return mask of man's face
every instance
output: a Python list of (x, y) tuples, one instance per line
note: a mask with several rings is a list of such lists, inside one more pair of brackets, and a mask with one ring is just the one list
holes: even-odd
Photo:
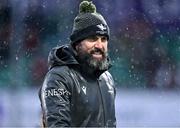
[(95, 69), (97, 69), (104, 70), (102, 69), (107, 68), (107, 50), (108, 52), (107, 47), (108, 43), (107, 38), (106, 36), (92, 36), (90, 37), (89, 37), (83, 40), (76, 46), (76, 50), (78, 54), (78, 56), (81, 62), (85, 62), (91, 67)]

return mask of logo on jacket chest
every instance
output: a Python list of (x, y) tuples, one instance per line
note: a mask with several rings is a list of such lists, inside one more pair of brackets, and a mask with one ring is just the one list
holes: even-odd
[(87, 87), (83, 86), (81, 88), (85, 95), (86, 95), (86, 88)]

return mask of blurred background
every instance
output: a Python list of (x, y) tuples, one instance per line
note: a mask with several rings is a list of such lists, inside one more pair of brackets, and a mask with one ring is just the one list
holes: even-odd
[[(109, 43), (109, 52), (113, 66), (110, 70), (114, 78), (117, 87), (116, 106), (116, 112), (118, 127), (153, 127), (157, 126), (164, 127), (176, 127), (180, 126), (180, 40), (180, 0), (117, 0), (111, 1), (103, 0), (93, 1), (97, 7), (97, 11), (103, 15), (108, 22), (111, 32), (111, 37)], [(20, 126), (23, 127), (40, 127), (41, 113), (40, 103), (38, 97), (38, 91), (42, 84), (45, 75), (47, 71), (47, 59), (49, 51), (56, 46), (69, 43), (69, 36), (71, 33), (73, 21), (78, 12), (78, 7), (81, 0), (0, 0), (0, 127)]]

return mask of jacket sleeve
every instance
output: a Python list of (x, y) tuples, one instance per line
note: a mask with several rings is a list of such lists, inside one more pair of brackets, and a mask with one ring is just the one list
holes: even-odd
[(42, 87), (40, 91), (40, 98), (43, 115), (43, 125), (46, 127), (62, 127), (69, 126), (71, 125), (70, 106), (71, 94), (70, 83), (67, 76), (67, 73), (64, 73), (64, 71), (62, 71), (59, 73), (58, 73), (54, 71), (50, 71), (46, 76)]

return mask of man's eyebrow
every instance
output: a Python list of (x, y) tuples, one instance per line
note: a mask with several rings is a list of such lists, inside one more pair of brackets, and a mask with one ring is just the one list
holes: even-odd
[(96, 35), (92, 36), (87, 37), (89, 38), (98, 38), (98, 36)]

